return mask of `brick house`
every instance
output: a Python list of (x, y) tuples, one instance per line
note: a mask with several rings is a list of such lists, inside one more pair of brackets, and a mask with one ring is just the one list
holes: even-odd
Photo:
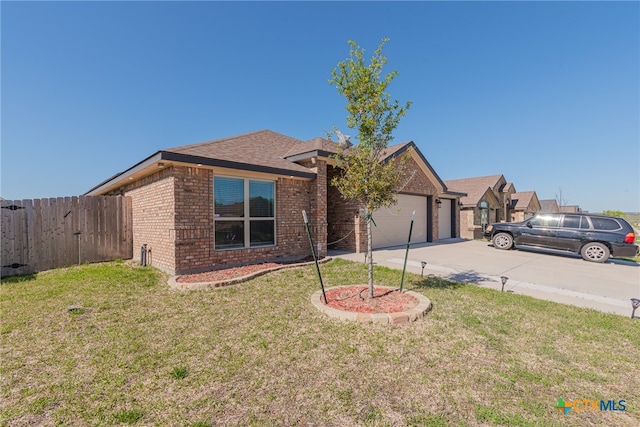
[(535, 191), (527, 191), (523, 192), (516, 192), (511, 195), (511, 205), (510, 210), (512, 222), (521, 222), (534, 216), (538, 212), (542, 210), (541, 204)]
[(542, 209), (535, 191), (517, 192), (513, 183), (507, 182), (503, 175), (485, 176), (444, 181), (446, 186), (451, 191), (467, 193), (460, 200), (460, 219), (461, 223), (460, 234), (462, 238), (471, 239), (483, 239), (483, 217), (487, 224), (510, 221), (523, 221)]
[[(146, 245), (151, 265), (174, 274), (194, 273), (223, 267), (275, 260), (295, 259), (310, 255), (309, 244), (301, 212), (306, 210), (312, 234), (321, 255), (325, 255), (328, 248), (360, 252), (366, 250), (366, 230), (358, 202), (344, 200), (330, 182), (339, 172), (332, 157), (337, 151), (337, 145), (321, 137), (306, 142), (268, 130), (264, 130), (233, 137), (161, 150), (91, 189), (86, 195), (126, 195), (132, 197), (134, 257), (141, 258), (141, 246)], [(398, 205), (375, 213), (374, 247), (383, 247), (406, 242), (412, 209), (416, 211), (412, 242), (419, 243), (459, 236), (459, 193), (449, 191), (412, 141), (388, 147), (384, 162), (406, 153), (410, 156), (398, 189)], [(398, 240), (399, 229), (402, 237)]]
[(542, 199), (544, 200), (539, 200), (541, 208), (540, 211), (544, 213), (558, 213), (559, 211), (559, 207), (557, 201), (554, 199)]
[(510, 220), (511, 197), (515, 190), (513, 183), (508, 183), (503, 175), (486, 176), (449, 180), (445, 181), (446, 187), (451, 191), (466, 193), (460, 200), (460, 219), (461, 223), (460, 236), (467, 239), (482, 239), (483, 216), (487, 224)]
[(563, 206), (559, 206), (559, 212), (564, 213), (575, 213), (586, 212), (577, 205), (565, 205)]

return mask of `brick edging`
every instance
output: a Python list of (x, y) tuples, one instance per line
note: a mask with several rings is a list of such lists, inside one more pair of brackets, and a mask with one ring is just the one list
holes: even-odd
[[(274, 271), (290, 268), (301, 267), (314, 264), (314, 260), (309, 262), (286, 264), (262, 270), (243, 276), (231, 279), (207, 282), (185, 283), (177, 282), (177, 276), (171, 276), (168, 280), (168, 284), (170, 288), (180, 290), (193, 290), (216, 289), (247, 281), (249, 280)], [(320, 263), (325, 263), (331, 261), (332, 257), (326, 257), (318, 261)]]
[[(431, 303), (429, 299), (423, 295), (412, 291), (404, 291), (405, 293), (418, 299), (418, 304), (414, 307), (406, 311), (391, 313), (359, 313), (335, 309), (324, 304), (321, 300), (322, 291), (318, 289), (311, 297), (312, 304), (320, 311), (331, 317), (343, 320), (354, 321), (362, 323), (397, 324), (408, 323), (424, 317), (431, 308)], [(375, 286), (378, 288), (393, 290), (397, 290), (397, 288), (384, 286)], [(348, 287), (350, 286), (338, 286), (330, 289)]]

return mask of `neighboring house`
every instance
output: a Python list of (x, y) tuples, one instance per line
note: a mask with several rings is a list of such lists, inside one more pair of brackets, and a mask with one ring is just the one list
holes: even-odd
[(559, 206), (559, 212), (564, 213), (576, 213), (585, 212), (577, 205), (567, 205), (563, 206)]
[(540, 211), (543, 213), (558, 213), (560, 212), (557, 201), (554, 199), (545, 199), (539, 201), (541, 206)]
[[(340, 173), (332, 157), (337, 151), (337, 144), (320, 137), (307, 142), (267, 130), (247, 134), (159, 151), (88, 191), (87, 195), (126, 195), (132, 197), (134, 254), (139, 258), (143, 244), (151, 254), (150, 259), (154, 266), (175, 274), (193, 273), (228, 266), (248, 264), (281, 259), (296, 259), (310, 254), (309, 243), (303, 221), (302, 210), (306, 211), (312, 234), (320, 255), (325, 255), (327, 247), (359, 252), (366, 251), (366, 232), (360, 204), (354, 201), (345, 201), (330, 183), (332, 178)], [(412, 243), (429, 242), (459, 236), (459, 194), (448, 189), (412, 141), (388, 147), (384, 161), (392, 161), (395, 157), (408, 153), (409, 158), (398, 189), (398, 204), (374, 213), (374, 247), (406, 244), (412, 212), (416, 211), (412, 239)]]
[(539, 200), (535, 191), (528, 191), (524, 192), (516, 192), (511, 195), (511, 206), (510, 210), (512, 222), (520, 222), (532, 217), (541, 210), (541, 205)]
[(468, 194), (461, 198), (460, 217), (460, 234), (462, 238), (471, 239), (481, 239), (483, 235), (483, 215), (487, 225), (488, 224), (510, 220), (511, 196), (516, 192), (513, 184), (507, 182), (503, 175), (493, 175), (488, 176), (450, 180), (445, 181), (446, 187), (451, 191)]

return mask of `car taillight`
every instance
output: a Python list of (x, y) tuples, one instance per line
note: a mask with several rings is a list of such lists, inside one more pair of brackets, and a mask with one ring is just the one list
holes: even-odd
[(626, 243), (635, 243), (636, 238), (634, 232), (629, 232), (631, 233), (626, 234), (624, 241)]

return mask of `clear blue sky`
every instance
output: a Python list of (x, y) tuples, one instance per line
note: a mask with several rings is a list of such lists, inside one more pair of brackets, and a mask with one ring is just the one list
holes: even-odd
[(347, 135), (345, 101), (328, 82), (331, 69), (349, 55), (347, 40), (354, 39), (370, 56), (383, 36), (391, 39), (383, 51), (389, 59), (386, 70), (400, 73), (388, 90), (393, 98), (414, 103), (396, 131), (394, 143), (413, 140), (443, 180), (502, 174), (520, 191), (535, 190), (541, 199), (554, 199), (561, 189), (566, 201), (591, 211), (611, 210), (640, 211), (640, 2), (12, 2), (1, 2), (1, 196), (7, 200), (78, 195), (161, 149), (268, 129), (304, 140), (324, 135), (335, 125)]

